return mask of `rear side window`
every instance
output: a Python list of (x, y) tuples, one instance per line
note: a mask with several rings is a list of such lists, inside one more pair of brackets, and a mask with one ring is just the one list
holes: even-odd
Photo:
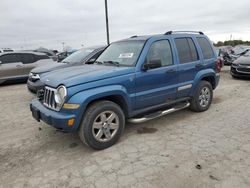
[(21, 58), (21, 61), (25, 64), (33, 63), (35, 60), (34, 55), (32, 54), (20, 54)]
[(36, 55), (35, 57), (36, 61), (43, 59), (51, 59), (46, 55)]
[(16, 54), (7, 54), (5, 55), (4, 55), (0, 57), (0, 61), (4, 64), (9, 63), (21, 62), (19, 58), (17, 57), (20, 57)]
[(192, 39), (190, 38), (176, 38), (175, 40), (176, 46), (178, 53), (179, 60), (181, 64), (186, 63), (193, 62), (199, 60), (199, 59), (196, 47)]
[(204, 59), (210, 59), (214, 57), (214, 54), (212, 48), (210, 44), (206, 38), (202, 38), (201, 37), (197, 38), (197, 39), (202, 51)]
[(147, 62), (151, 61), (152, 60), (161, 60), (162, 66), (168, 66), (173, 64), (172, 53), (170, 44), (168, 40), (160, 40), (162, 41), (157, 41), (152, 44), (149, 50), (147, 57)]

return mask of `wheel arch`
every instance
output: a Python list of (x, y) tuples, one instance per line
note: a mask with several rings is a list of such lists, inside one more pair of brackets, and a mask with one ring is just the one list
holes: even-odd
[(130, 109), (132, 105), (131, 99), (130, 99), (126, 89), (125, 87), (118, 85), (114, 85), (110, 86), (107, 86), (95, 88), (92, 89), (79, 92), (71, 97), (67, 102), (68, 103), (80, 104), (80, 108), (78, 110), (77, 108), (78, 124), (76, 128), (77, 130), (88, 107), (95, 102), (102, 100), (108, 100), (113, 102), (120, 106), (124, 113), (125, 117), (129, 116)]
[(127, 105), (126, 101), (123, 96), (116, 94), (118, 95), (113, 94), (115, 95), (109, 95), (94, 99), (88, 102), (87, 106), (86, 104), (86, 109), (91, 105), (96, 102), (100, 101), (105, 100), (113, 102), (119, 106), (122, 110), (124, 113), (125, 117), (128, 117), (129, 112), (128, 107), (128, 103)]
[(207, 70), (203, 70), (197, 73), (194, 80), (192, 88), (190, 94), (191, 98), (194, 95), (195, 91), (198, 86), (201, 80), (202, 81), (207, 81), (211, 84), (213, 89), (217, 88), (216, 87), (216, 74), (214, 70), (212, 69), (205, 69)]

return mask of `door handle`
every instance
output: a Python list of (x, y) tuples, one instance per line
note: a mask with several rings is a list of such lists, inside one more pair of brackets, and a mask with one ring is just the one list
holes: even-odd
[(18, 68), (24, 67), (21, 65), (16, 65), (17, 69)]
[(202, 64), (196, 64), (195, 67), (198, 68), (203, 68), (205, 66)]
[(170, 74), (172, 74), (176, 73), (176, 70), (172, 69), (168, 70), (164, 73)]

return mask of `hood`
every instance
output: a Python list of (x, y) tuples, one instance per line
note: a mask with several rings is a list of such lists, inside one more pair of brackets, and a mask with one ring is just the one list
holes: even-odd
[(238, 59), (233, 62), (233, 64), (249, 65), (250, 65), (250, 56), (240, 56)]
[(113, 66), (97, 65), (82, 65), (80, 66), (75, 66), (61, 69), (46, 73), (41, 77), (41, 81), (47, 85), (55, 88), (62, 84), (66, 86), (66, 87), (70, 87), (76, 85), (82, 84), (99, 80), (123, 75), (131, 73), (133, 73), (135, 69), (134, 67), (117, 67)]
[(59, 67), (62, 68), (67, 67), (70, 65), (66, 63), (52, 63), (50, 64), (45, 65), (38, 67), (37, 67), (31, 70), (32, 74), (33, 73), (39, 74), (48, 72), (58, 69)]

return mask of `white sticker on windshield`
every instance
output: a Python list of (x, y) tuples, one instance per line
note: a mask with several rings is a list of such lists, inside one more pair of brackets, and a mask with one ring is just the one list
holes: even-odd
[(119, 55), (119, 58), (132, 58), (134, 53), (123, 53)]

